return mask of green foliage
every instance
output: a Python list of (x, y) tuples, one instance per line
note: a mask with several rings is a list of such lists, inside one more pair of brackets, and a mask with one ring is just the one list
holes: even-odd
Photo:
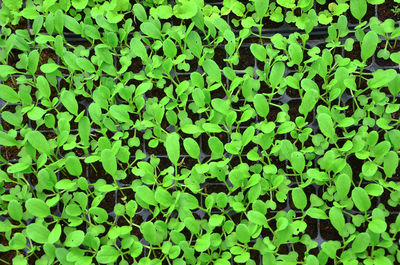
[[(0, 12), (0, 127), (0, 264), (220, 264), (398, 264), (400, 260), (398, 241), (400, 218), (397, 214), (400, 202), (399, 168), (400, 133), (399, 129), (400, 107), (398, 102), (400, 90), (397, 9), (383, 0), (293, 0), (211, 1), (113, 0), (102, 1), (72, 0), (17, 1), (3, 0)], [(377, 17), (369, 15), (373, 8)]]

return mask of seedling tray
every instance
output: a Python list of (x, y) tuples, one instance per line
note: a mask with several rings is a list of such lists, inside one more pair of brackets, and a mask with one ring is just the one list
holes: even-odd
[[(85, 14), (73, 0), (70, 14), (50, 4), (49, 14), (37, 11), (49, 21), (65, 15), (62, 31), (45, 24), (39, 27), (40, 19), (22, 19), (18, 25), (2, 22), (0, 46), (5, 55), (0, 73), (0, 118), (2, 133), (0, 137), (0, 243), (0, 264), (238, 264), (400, 264), (399, 235), (400, 173), (398, 169), (399, 103), (398, 14), (389, 11), (392, 0), (376, 6), (355, 0), (346, 11), (332, 17), (332, 22), (316, 25), (310, 30), (289, 20), (292, 13), (308, 14), (314, 9), (316, 16), (328, 8), (317, 1), (312, 8), (285, 6), (284, 1), (270, 2), (283, 8), (283, 17), (291, 23), (270, 21), (270, 13), (258, 22), (263, 1), (233, 1), (206, 3), (226, 14), (220, 16), (225, 23), (215, 23), (215, 35), (211, 26), (199, 29), (195, 15), (181, 14), (174, 7), (198, 8), (199, 16), (206, 16), (196, 2), (178, 1), (169, 4), (175, 15), (160, 21), (155, 14), (158, 4), (167, 7), (167, 3), (126, 3), (130, 10), (106, 11), (110, 13), (124, 11), (136, 26), (114, 47), (111, 17), (101, 22), (75, 19), (73, 13)], [(23, 55), (39, 52), (38, 64), (34, 72), (25, 65)], [(155, 29), (157, 24), (190, 28), (192, 34)], [(245, 18), (252, 18), (255, 25), (243, 31)], [(123, 66), (122, 55), (131, 62), (126, 71), (118, 72)], [(13, 38), (22, 43), (9, 47), (6, 41)], [(387, 48), (390, 55), (385, 59), (381, 51)], [(224, 10), (231, 2), (236, 4), (230, 11)], [(181, 55), (187, 56), (183, 61), (172, 62)], [(94, 3), (85, 3), (87, 13)], [(247, 15), (235, 8), (243, 6)], [(236, 46), (231, 55), (228, 45)], [(122, 29), (124, 24), (118, 21), (117, 28)], [(53, 99), (56, 106), (48, 106)]]

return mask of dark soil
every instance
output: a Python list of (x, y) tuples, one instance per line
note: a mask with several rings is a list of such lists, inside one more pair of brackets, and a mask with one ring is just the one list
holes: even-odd
[(329, 220), (320, 220), (320, 233), (323, 239), (328, 240), (341, 240), (342, 238), (338, 233), (337, 231), (332, 225)]
[[(141, 59), (142, 58), (137, 57), (132, 59), (132, 62), (130, 66), (127, 71), (130, 71), (134, 73), (139, 73), (142, 69), (143, 71), (143, 63)], [(120, 64), (118, 59), (117, 64), (117, 69), (120, 69)]]
[(268, 18), (263, 18), (262, 22), (263, 26), (263, 29), (277, 29), (284, 25), (284, 22), (283, 21), (278, 23), (273, 21)]
[(239, 62), (237, 66), (235, 66), (235, 69), (239, 70), (243, 70), (247, 68), (248, 67), (254, 67), (255, 65), (255, 59), (253, 55), (250, 50), (250, 46), (243, 46), (239, 48)]
[[(98, 179), (102, 179), (106, 180), (107, 183), (110, 184), (114, 183), (114, 181), (112, 177), (107, 173), (105, 171), (101, 163), (102, 162), (96, 162), (92, 164), (87, 164), (88, 175), (87, 180), (88, 178), (89, 183), (95, 183)], [(94, 168), (92, 166), (93, 164)]]
[(390, 18), (391, 19), (392, 19), (395, 21), (399, 21), (400, 19), (400, 13), (395, 14), (392, 10), (393, 9), (397, 6), (400, 6), (397, 2), (396, 4), (393, 0), (387, 0), (382, 4), (378, 5), (377, 13), (380, 20), (383, 21)]

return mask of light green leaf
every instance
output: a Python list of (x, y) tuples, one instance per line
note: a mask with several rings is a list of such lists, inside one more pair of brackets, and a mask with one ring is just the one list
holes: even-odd
[(48, 155), (50, 155), (51, 150), (49, 145), (48, 142), (43, 134), (38, 131), (30, 131), (26, 136), (26, 138), (31, 145), (37, 150), (41, 153)]
[(78, 104), (76, 100), (75, 95), (72, 91), (66, 90), (64, 90), (61, 92), (60, 99), (61, 102), (68, 111), (77, 116), (78, 114)]
[(101, 159), (103, 167), (106, 172), (112, 176), (115, 176), (117, 169), (117, 163), (115, 155), (112, 150), (108, 149), (104, 149), (101, 153)]
[(4, 100), (5, 102), (10, 103), (18, 103), (20, 100), (18, 95), (14, 90), (14, 89), (6, 85), (2, 84), (0, 84), (0, 98)]
[(352, 192), (352, 199), (355, 205), (360, 211), (364, 212), (370, 209), (371, 205), (371, 202), (367, 192), (362, 188), (360, 187), (355, 187)]
[(30, 198), (25, 202), (25, 206), (28, 212), (34, 216), (41, 217), (45, 218), (46, 217), (50, 215), (50, 209), (48, 205), (42, 200), (35, 198)]
[(178, 134), (174, 132), (175, 133), (168, 134), (164, 143), (164, 145), (166, 149), (167, 154), (169, 158), (174, 165), (177, 165), (179, 159), (180, 153), (180, 141), (179, 143), (180, 138)]
[(317, 119), (320, 131), (326, 136), (330, 138), (334, 138), (336, 134), (335, 135), (335, 130), (333, 122), (331, 118), (328, 114), (324, 113), (319, 113)]
[(263, 117), (264, 118), (268, 115), (269, 111), (269, 105), (268, 101), (263, 94), (256, 94), (254, 97), (254, 105), (255, 109), (259, 116)]
[(113, 263), (117, 260), (119, 256), (119, 252), (113, 247), (108, 245), (104, 245), (104, 247), (103, 245), (98, 253), (97, 252), (96, 259), (97, 261), (102, 264), (108, 264)]

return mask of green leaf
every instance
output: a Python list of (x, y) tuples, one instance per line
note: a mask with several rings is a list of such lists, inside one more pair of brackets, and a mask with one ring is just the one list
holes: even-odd
[(377, 166), (374, 162), (368, 161), (362, 165), (362, 172), (366, 177), (370, 177), (374, 176), (377, 171), (378, 167)]
[(285, 134), (290, 132), (294, 130), (296, 127), (295, 123), (291, 121), (287, 121), (283, 123), (282, 123), (277, 130), (277, 134)]
[(383, 160), (384, 166), (383, 165), (384, 169), (385, 176), (389, 178), (393, 176), (395, 173), (399, 163), (399, 158), (397, 153), (393, 151), (390, 151), (384, 158), (384, 162)]
[(48, 237), (48, 243), (53, 244), (58, 241), (61, 235), (62, 231), (61, 225), (60, 224), (56, 224), (53, 229), (50, 233)]
[(82, 173), (82, 166), (78, 157), (74, 155), (73, 155), (66, 157), (65, 165), (68, 172), (73, 176), (80, 176)]
[(199, 158), (200, 152), (200, 148), (198, 144), (194, 139), (189, 137), (190, 138), (185, 138), (183, 143), (186, 151), (192, 158), (197, 159)]
[(175, 57), (177, 53), (177, 49), (175, 43), (169, 38), (165, 40), (163, 44), (163, 50), (165, 55), (170, 58), (174, 58)]
[(9, 74), (10, 75), (18, 72), (14, 67), (7, 65), (0, 65), (0, 78), (3, 79), (7, 78)]
[(84, 145), (88, 145), (89, 144), (89, 140), (91, 127), (89, 118), (87, 116), (83, 116), (79, 121), (78, 126), (78, 130), (81, 141)]
[(41, 217), (45, 218), (46, 217), (50, 215), (50, 209), (48, 205), (42, 200), (35, 198), (30, 198), (25, 202), (25, 206), (28, 212), (34, 216)]
[(87, 5), (88, 4), (88, 0), (71, 0), (72, 6), (76, 9), (80, 10), (84, 9)]
[(108, 149), (104, 149), (101, 153), (101, 160), (103, 167), (106, 172), (112, 176), (115, 176), (117, 169), (117, 163), (115, 155), (112, 150)]
[(59, 68), (59, 67), (60, 66), (54, 63), (49, 63), (42, 65), (40, 68), (40, 69), (43, 73), (47, 74), (51, 73), (55, 71)]
[(173, 9), (174, 14), (177, 18), (182, 19), (189, 19), (193, 18), (196, 14), (198, 10), (197, 4), (190, 1), (181, 1), (180, 4), (175, 5)]
[(370, 237), (369, 234), (364, 232), (365, 233), (362, 233), (358, 234), (352, 244), (352, 251), (355, 253), (361, 253), (365, 251), (369, 245), (370, 241)]
[(268, 10), (269, 4), (269, 0), (255, 0), (254, 4), (255, 6), (255, 10), (257, 14), (260, 19), (264, 17), (266, 14)]
[(61, 102), (68, 111), (77, 116), (78, 114), (78, 103), (76, 100), (75, 95), (72, 91), (66, 90), (65, 90), (61, 92), (60, 99)]
[(159, 28), (152, 22), (147, 22), (147, 21), (140, 24), (140, 30), (145, 34), (154, 39), (161, 39), (161, 32)]
[(169, 5), (160, 5), (155, 8), (150, 10), (150, 14), (153, 16), (158, 17), (162, 19), (168, 19), (172, 17), (173, 13), (172, 7)]
[(370, 209), (371, 205), (371, 202), (367, 192), (362, 188), (360, 187), (355, 187), (352, 192), (352, 199), (355, 205), (360, 211), (364, 212)]
[(49, 145), (44, 135), (38, 131), (30, 131), (25, 137), (32, 146), (41, 153), (48, 155), (50, 155), (51, 150)]
[(361, 58), (364, 62), (375, 54), (376, 49), (379, 42), (379, 38), (376, 32), (374, 31), (371, 31), (367, 32), (362, 41), (361, 46)]
[(340, 174), (335, 182), (336, 188), (336, 190), (338, 195), (341, 200), (343, 200), (348, 197), (347, 196), (350, 190), (351, 186), (351, 181), (350, 177), (346, 174)]
[(70, 247), (79, 247), (82, 243), (84, 239), (85, 235), (84, 232), (80, 230), (76, 230), (68, 234), (64, 243), (65, 246)]
[[(277, 62), (273, 64), (270, 74), (270, 83), (272, 88), (275, 88), (282, 82), (285, 71), (285, 64), (282, 62)], [(261, 0), (264, 1), (266, 0)]]
[(2, 84), (0, 84), (0, 98), (4, 100), (5, 102), (10, 103), (18, 103), (20, 100), (18, 95), (14, 90), (14, 89), (6, 85)]
[(27, 240), (24, 234), (20, 233), (15, 233), (11, 240), (10, 239), (9, 245), (11, 248), (16, 250), (18, 249), (22, 249), (26, 248), (27, 244)]
[(209, 225), (215, 227), (221, 226), (224, 220), (225, 220), (224, 216), (217, 214), (212, 214), (209, 219)]
[(386, 231), (387, 227), (387, 223), (384, 220), (380, 219), (375, 219), (368, 223), (368, 229), (377, 234), (380, 234)]
[(333, 122), (331, 118), (328, 114), (324, 113), (319, 113), (317, 119), (320, 131), (326, 136), (330, 138), (334, 138), (336, 134), (335, 135), (335, 130)]
[(249, 221), (258, 225), (262, 226), (267, 225), (267, 220), (265, 216), (259, 212), (257, 211), (252, 210), (247, 213), (247, 214)]
[(143, 22), (147, 20), (147, 16), (146, 11), (142, 5), (138, 3), (134, 4), (132, 9), (133, 13), (137, 19), (141, 22)]
[(72, 17), (65, 14), (64, 17), (64, 19), (65, 27), (75, 34), (79, 34), (79, 36), (82, 32), (82, 26)]
[(50, 87), (48, 82), (46, 78), (43, 76), (38, 76), (36, 86), (40, 93), (43, 97), (48, 99), (50, 97), (51, 93)]
[(266, 60), (267, 54), (266, 50), (263, 46), (259, 44), (254, 43), (250, 45), (250, 50), (252, 53), (256, 58), (258, 60), (262, 62), (265, 62)]
[(33, 50), (33, 51), (29, 53), (28, 60), (28, 70), (33, 76), (36, 73), (38, 65), (39, 59), (39, 52), (37, 50)]
[(195, 250), (198, 252), (203, 252), (209, 249), (209, 248), (211, 244), (211, 238), (210, 234), (205, 234), (198, 238), (195, 245)]
[(187, 35), (186, 42), (186, 43), (189, 49), (193, 54), (195, 56), (198, 58), (200, 58), (203, 50), (202, 41), (200, 36), (196, 31), (192, 31)]
[(301, 47), (298, 43), (293, 43), (289, 45), (288, 52), (292, 62), (297, 65), (300, 65), (303, 60), (303, 51)]
[(43, 244), (47, 243), (48, 237), (50, 233), (50, 232), (46, 227), (41, 224), (37, 223), (32, 223), (28, 225), (26, 229), (27, 236), (35, 242), (40, 243), (38, 244)]
[(365, 15), (367, 11), (367, 4), (366, 0), (350, 0), (350, 10), (353, 17), (360, 21)]
[(305, 115), (312, 111), (314, 108), (314, 107), (318, 101), (319, 97), (319, 92), (313, 89), (309, 89), (311, 90), (307, 90), (301, 102), (301, 104), (299, 108), (299, 113)]
[(340, 233), (342, 233), (344, 229), (345, 225), (345, 221), (344, 216), (341, 209), (336, 207), (332, 207), (329, 211), (329, 217), (330, 221), (336, 230)]
[(155, 227), (153, 223), (151, 222), (145, 222), (140, 225), (140, 229), (145, 239), (151, 244), (156, 244), (157, 242), (157, 232)]
[(174, 132), (175, 133), (168, 134), (164, 143), (164, 145), (166, 149), (167, 154), (169, 158), (174, 165), (177, 165), (179, 159), (180, 153), (180, 138), (178, 134)]
[(294, 170), (298, 173), (302, 173), (304, 171), (305, 165), (305, 159), (303, 154), (299, 152), (293, 152), (292, 154), (291, 152), (291, 157), (290, 161)]
[(9, 134), (8, 134), (4, 132), (0, 131), (0, 145), (7, 146), (16, 146), (18, 143), (14, 135), (14, 137)]
[(161, 187), (157, 187), (157, 189), (155, 193), (155, 198), (157, 202), (161, 205), (165, 207), (167, 207), (171, 206), (174, 202), (174, 200), (172, 196), (168, 191)]
[(114, 247), (106, 245), (105, 245), (101, 247), (100, 251), (97, 252), (96, 259), (99, 263), (104, 264), (108, 264), (113, 263), (117, 260), (119, 256), (119, 252)]
[(141, 200), (150, 205), (157, 205), (157, 201), (155, 199), (154, 192), (148, 187), (143, 185), (138, 188), (137, 188), (135, 196), (136, 196)]
[(329, 218), (326, 213), (322, 210), (318, 208), (309, 208), (306, 212), (306, 214), (310, 216), (311, 218), (315, 219), (319, 219), (324, 220), (329, 219)]
[(247, 225), (243, 224), (238, 224), (236, 228), (236, 234), (239, 241), (240, 242), (246, 244), (250, 241), (250, 233)]
[(128, 110), (129, 110), (129, 106), (127, 105), (112, 105), (110, 108), (110, 115), (114, 118), (123, 123), (131, 123), (131, 121)]
[(296, 208), (301, 209), (299, 210), (304, 210), (307, 204), (307, 198), (302, 188), (297, 187), (292, 190), (292, 200)]
[(215, 136), (211, 136), (208, 140), (208, 145), (211, 151), (211, 155), (212, 159), (217, 159), (223, 156), (224, 151), (224, 147), (222, 142), (216, 137)]
[(256, 94), (254, 97), (254, 101), (253, 101), (255, 109), (259, 116), (263, 117), (264, 118), (268, 115), (269, 111), (269, 104), (267, 99), (261, 94)]
[(76, 62), (81, 69), (85, 71), (90, 73), (94, 73), (95, 72), (95, 68), (91, 62), (87, 59), (82, 57), (83, 58), (78, 58), (77, 57)]
[(9, 216), (13, 219), (17, 221), (19, 221), (22, 219), (23, 211), (21, 204), (17, 201), (15, 200), (11, 200), (8, 204), (8, 210)]
[(214, 82), (221, 82), (221, 71), (219, 67), (216, 62), (210, 59), (206, 59), (203, 64), (203, 68), (209, 79)]

